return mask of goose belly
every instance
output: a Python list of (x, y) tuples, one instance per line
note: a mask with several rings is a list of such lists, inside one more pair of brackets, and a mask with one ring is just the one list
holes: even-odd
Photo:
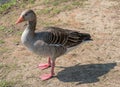
[(52, 57), (53, 53), (52, 53), (48, 50), (41, 46), (42, 47), (33, 47), (31, 51), (38, 55), (45, 57), (49, 57), (47, 56)]

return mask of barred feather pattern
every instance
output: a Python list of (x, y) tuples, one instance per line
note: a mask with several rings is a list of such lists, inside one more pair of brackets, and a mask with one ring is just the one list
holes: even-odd
[(59, 28), (55, 27), (47, 27), (44, 29), (43, 30), (47, 32), (45, 38), (43, 38), (44, 41), (49, 44), (56, 44), (64, 46), (68, 48), (71, 47), (75, 46), (79, 44), (83, 41), (91, 37), (90, 36), (90, 35), (86, 33), (80, 33), (75, 31), (64, 29)]

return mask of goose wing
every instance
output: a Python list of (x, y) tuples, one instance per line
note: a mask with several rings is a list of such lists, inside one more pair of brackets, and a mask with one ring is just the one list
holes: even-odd
[(43, 39), (46, 43), (51, 44), (57, 45), (61, 45), (68, 48), (71, 47), (75, 46), (79, 44), (83, 41), (91, 38), (89, 34), (85, 33), (80, 33), (76, 31), (71, 30), (63, 29), (56, 27), (47, 27), (43, 29), (43, 30), (48, 33), (44, 34), (45, 35)]

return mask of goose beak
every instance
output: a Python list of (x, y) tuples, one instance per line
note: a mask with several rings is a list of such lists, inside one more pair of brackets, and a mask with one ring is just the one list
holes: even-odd
[(16, 24), (20, 23), (24, 21), (24, 19), (21, 15), (21, 18), (20, 16), (16, 22)]

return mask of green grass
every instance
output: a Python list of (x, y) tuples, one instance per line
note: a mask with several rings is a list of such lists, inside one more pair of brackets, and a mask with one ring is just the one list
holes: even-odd
[(34, 4), (35, 0), (18, 0), (20, 1), (14, 0), (9, 0), (8, 2), (0, 6), (0, 13), (4, 12), (5, 11), (11, 7), (16, 5), (16, 6), (20, 7), (24, 7), (29, 4)]
[(49, 7), (49, 8), (42, 9), (37, 12), (39, 15), (46, 15), (53, 16), (61, 12), (61, 9), (57, 8), (53, 8)]
[(8, 28), (4, 26), (0, 26), (0, 31), (4, 32), (8, 32), (6, 33), (11, 32), (9, 33), (13, 32), (13, 29), (12, 28)]
[(29, 3), (34, 4), (35, 0), (28, 0)]
[(16, 5), (20, 8), (25, 8), (30, 5), (33, 4), (34, 4), (35, 0), (21, 0), (18, 2), (20, 3)]
[(4, 42), (1, 38), (0, 40), (0, 44), (4, 44), (5, 42), (5, 40)]
[(0, 26), (0, 31), (4, 31), (5, 29), (5, 27), (4, 26)]
[(52, 11), (51, 15), (53, 16), (60, 13), (61, 11), (62, 10), (58, 8), (54, 8)]
[[(0, 71), (1, 69), (0, 79), (2, 79), (2, 80), (6, 78), (12, 70), (13, 71), (14, 71), (18, 69), (19, 68), (21, 68), (16, 64), (11, 63), (13, 64), (6, 64), (0, 63)], [(0, 87), (1, 87), (1, 86), (0, 85)]]
[(66, 2), (69, 2), (71, 0), (42, 0), (42, 4), (47, 5), (49, 5), (56, 6)]
[(10, 34), (14, 32), (14, 29), (10, 28), (6, 28), (5, 33), (6, 33)]
[(56, 21), (47, 21), (44, 20), (40, 21), (40, 24), (45, 27), (47, 26), (51, 26), (56, 24), (58, 22)]
[[(0, 26), (0, 33), (5, 34), (10, 34), (14, 33), (14, 29), (11, 27)], [(0, 36), (1, 36), (1, 35), (0, 34)]]
[(42, 0), (41, 4), (49, 6), (58, 6), (62, 4), (62, 5), (68, 3), (66, 4), (70, 4), (73, 5), (71, 4), (72, 2), (74, 6), (75, 5), (79, 6), (80, 5), (84, 3), (85, 1), (89, 1), (87, 0)]
[(17, 36), (21, 36), (23, 32), (24, 31), (17, 31), (16, 34)]
[(3, 80), (1, 81), (0, 82), (0, 87), (13, 87), (14, 86), (14, 82), (10, 81)]
[(7, 10), (8, 9), (12, 6), (16, 4), (16, 0), (10, 0), (9, 2), (4, 4), (0, 6), (0, 13)]
[(0, 68), (1, 70), (4, 66), (1, 62), (0, 64)]
[(45, 15), (43, 14), (49, 14), (51, 12), (52, 8), (44, 8), (46, 9), (42, 9), (37, 12), (38, 14), (43, 15), (41, 14)]
[(8, 52), (10, 50), (6, 47), (0, 47), (0, 55), (2, 55), (4, 53)]
[(26, 8), (28, 6), (32, 6), (30, 7), (34, 6), (39, 5), (37, 6), (43, 5), (46, 7), (44, 8), (40, 10), (39, 9), (39, 14), (44, 15), (48, 15), (46, 14), (53, 16), (60, 13), (60, 12), (73, 9), (77, 7), (83, 7), (85, 4), (84, 3), (89, 0), (41, 0), (37, 2), (39, 3), (34, 4), (35, 2), (35, 0), (23, 0), (19, 1), (19, 5), (17, 1), (18, 0), (10, 0), (9, 2), (4, 4), (0, 6), (0, 13), (5, 11), (11, 7), (12, 6), (16, 5), (21, 8), (24, 8), (22, 7)]
[(43, 5), (46, 7), (42, 9), (40, 9), (37, 13), (40, 15), (48, 15), (46, 16), (50, 15), (48, 16), (54, 16), (60, 13), (61, 12), (67, 11), (70, 10), (81, 7), (83, 7), (87, 4), (84, 3), (89, 0), (43, 0), (40, 2), (41, 3), (37, 5)]
[(76, 1), (72, 2), (72, 5), (75, 6), (80, 6), (81, 7), (85, 5), (82, 1)]
[[(23, 31), (17, 30), (16, 31), (13, 27), (9, 26), (11, 27), (1, 26), (0, 27), (0, 31), (1, 35), (0, 36), (4, 35), (3, 36), (6, 34), (6, 35), (11, 34), (18, 35), (16, 36), (21, 36)], [(0, 38), (0, 43), (4, 43), (3, 42)]]

